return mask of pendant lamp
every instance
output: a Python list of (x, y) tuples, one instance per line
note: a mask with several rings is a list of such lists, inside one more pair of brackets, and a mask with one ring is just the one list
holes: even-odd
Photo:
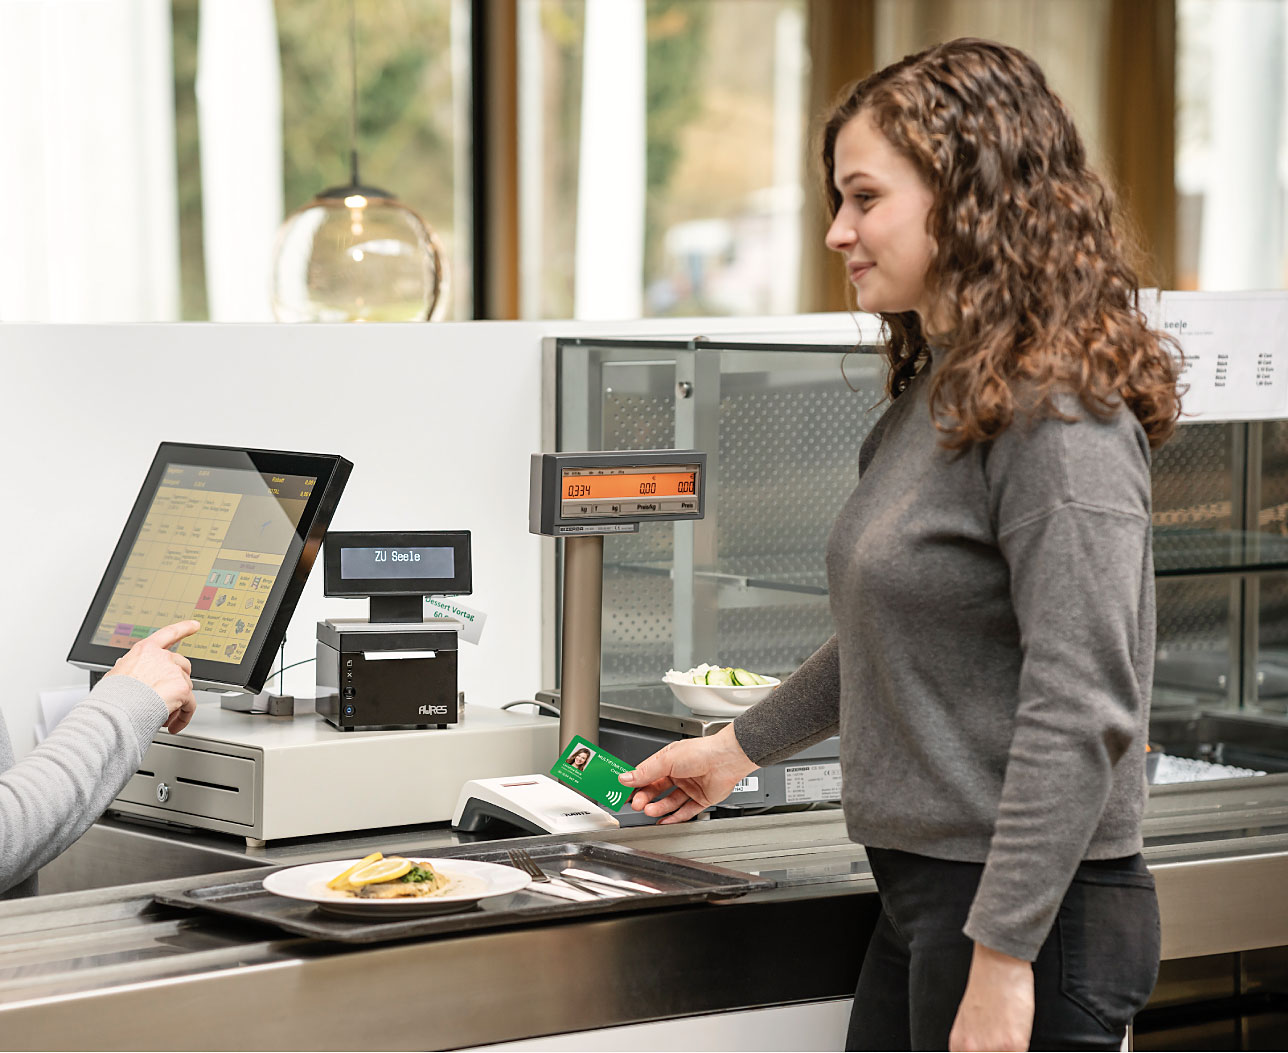
[(350, 0), (351, 113), (350, 170), (349, 184), (323, 190), (310, 202), (287, 217), (278, 233), (273, 268), (273, 311), (278, 321), (301, 322), (398, 321), (440, 320), (448, 303), (447, 259), (435, 232), (420, 216), (387, 191), (362, 184), (359, 174), (357, 141), (356, 8)]

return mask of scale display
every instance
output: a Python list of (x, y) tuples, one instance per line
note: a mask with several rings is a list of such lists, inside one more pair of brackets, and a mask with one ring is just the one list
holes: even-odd
[(653, 450), (643, 451), (533, 454), (530, 505), (530, 530), (535, 533), (559, 536), (586, 533), (634, 532), (643, 521), (671, 521), (703, 518), (706, 453), (694, 450)]
[(562, 473), (562, 513), (564, 517), (655, 515), (668, 512), (697, 512), (698, 469), (696, 465), (651, 469), (635, 466), (620, 468), (565, 468)]

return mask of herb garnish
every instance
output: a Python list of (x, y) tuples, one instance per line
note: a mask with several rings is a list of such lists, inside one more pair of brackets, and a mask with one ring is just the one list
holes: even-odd
[(405, 883), (429, 882), (437, 879), (433, 869), (423, 868), (417, 864), (413, 864), (412, 869), (399, 880)]

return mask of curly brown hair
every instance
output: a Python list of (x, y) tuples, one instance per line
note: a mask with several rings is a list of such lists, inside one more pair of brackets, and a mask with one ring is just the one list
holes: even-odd
[(1074, 392), (1088, 412), (1105, 419), (1125, 403), (1140, 421), (1153, 448), (1169, 439), (1179, 415), (1180, 348), (1170, 336), (1151, 329), (1138, 303), (1138, 282), (1114, 219), (1115, 203), (1111, 191), (1087, 165), (1085, 150), (1071, 118), (1033, 59), (1015, 48), (983, 39), (954, 39), (905, 58), (846, 88), (822, 131), (822, 154), (828, 199), (833, 217), (842, 204), (835, 182), (835, 143), (842, 127), (861, 112), (915, 166), (935, 196), (926, 222), (935, 246), (925, 285), (944, 306), (947, 333), (925, 333), (918, 313), (880, 314), (889, 336), (887, 395), (895, 399), (929, 363), (929, 340), (946, 352), (934, 376), (930, 405), (947, 447), (958, 448), (994, 438), (1010, 425), (1018, 408), (1026, 415), (1068, 417), (1055, 407), (1057, 392)]

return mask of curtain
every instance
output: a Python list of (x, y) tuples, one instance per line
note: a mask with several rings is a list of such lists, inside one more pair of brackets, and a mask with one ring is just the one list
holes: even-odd
[(272, 0), (204, 0), (199, 9), (198, 68), (196, 88), (200, 137), (204, 254), (210, 321), (233, 322), (272, 321), (271, 279), (276, 233), (283, 219), (281, 75), (277, 31)]
[(77, 322), (164, 321), (177, 319), (179, 310), (178, 238), (170, 4), (168, 0), (0, 0), (0, 109), (5, 147), (0, 154), (0, 206), (4, 211), (4, 239), (0, 259), (0, 321)]

